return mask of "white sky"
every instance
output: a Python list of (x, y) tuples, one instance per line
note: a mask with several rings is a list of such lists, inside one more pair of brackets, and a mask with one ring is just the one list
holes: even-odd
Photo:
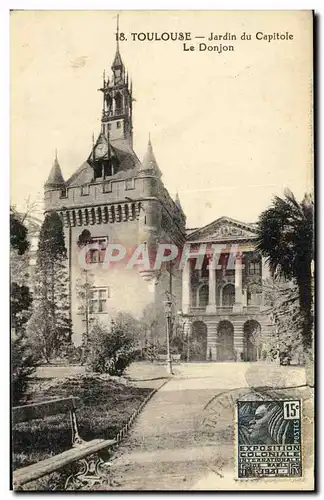
[[(245, 41), (225, 42), (235, 44), (235, 51), (227, 54), (212, 52), (182, 52), (182, 42), (133, 42), (129, 40), (120, 44), (123, 60), (133, 79), (134, 98), (134, 149), (142, 160), (150, 131), (156, 157), (163, 174), (163, 180), (171, 195), (178, 189), (189, 227), (204, 225), (223, 215), (249, 222), (255, 221), (262, 210), (266, 208), (274, 194), (282, 195), (287, 186), (300, 198), (312, 186), (312, 93), (312, 46), (311, 13), (304, 11), (259, 12), (221, 11), (190, 12), (162, 11), (123, 11), (120, 15), (120, 29), (125, 32), (184, 31), (197, 35), (232, 32), (239, 36), (243, 31), (272, 33), (279, 31), (292, 33), (295, 40), (286, 42)], [(27, 195), (34, 199), (42, 190), (52, 164), (56, 147), (65, 179), (71, 175), (90, 153), (92, 132), (99, 133), (102, 102), (102, 94), (96, 90), (101, 86), (103, 69), (109, 70), (115, 53), (116, 12), (108, 11), (16, 11), (11, 14), (11, 202), (22, 208)]]

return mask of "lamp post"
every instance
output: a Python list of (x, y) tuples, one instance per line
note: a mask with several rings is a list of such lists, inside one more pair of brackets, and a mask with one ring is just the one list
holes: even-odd
[(172, 363), (170, 349), (170, 335), (171, 323), (172, 307), (172, 303), (169, 299), (164, 302), (165, 309), (166, 321), (166, 331), (167, 351), (167, 367), (168, 373), (172, 375), (173, 374), (172, 367)]

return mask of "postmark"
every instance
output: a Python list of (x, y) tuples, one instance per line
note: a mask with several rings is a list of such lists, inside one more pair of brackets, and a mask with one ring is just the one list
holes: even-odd
[(301, 423), (302, 406), (300, 400), (278, 400), (276, 401), (237, 401), (237, 468), (238, 478), (273, 477), (302, 477)]

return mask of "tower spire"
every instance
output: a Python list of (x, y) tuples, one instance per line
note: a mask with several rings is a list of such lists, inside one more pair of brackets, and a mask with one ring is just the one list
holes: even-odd
[(124, 71), (124, 67), (123, 64), (119, 50), (119, 15), (117, 15), (117, 24), (116, 39), (117, 37), (116, 46), (116, 51), (114, 60), (112, 65), (111, 68), (113, 71), (114, 72), (119, 69), (123, 72)]
[(119, 51), (119, 14), (117, 14), (117, 51)]
[[(103, 93), (103, 101), (101, 123), (101, 130), (105, 138), (107, 138), (107, 128), (110, 128), (110, 139), (112, 142), (118, 139), (126, 139), (132, 147), (132, 133), (133, 129), (132, 122), (132, 95), (129, 86), (129, 77), (121, 57), (119, 47), (119, 39), (121, 35), (119, 25), (119, 15), (117, 15), (117, 29), (115, 33), (116, 39), (116, 52), (111, 66), (112, 72), (112, 76), (111, 80), (107, 75), (103, 75), (103, 84), (99, 90)], [(112, 147), (111, 154), (114, 154)]]
[(179, 196), (178, 189), (176, 192), (175, 199), (175, 201), (174, 199), (176, 205), (177, 205), (180, 210), (183, 210), (182, 207)]

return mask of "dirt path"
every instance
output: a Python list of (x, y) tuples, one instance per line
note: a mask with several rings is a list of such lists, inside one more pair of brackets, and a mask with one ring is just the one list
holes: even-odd
[[(234, 370), (233, 364), (215, 366), (205, 365), (176, 368), (176, 374), (161, 390), (157, 392), (138, 418), (132, 431), (118, 449), (112, 460), (111, 473), (111, 490), (200, 490), (253, 489), (263, 488), (256, 482), (246, 484), (234, 479), (235, 458), (234, 447), (234, 420), (235, 402), (238, 398), (257, 397), (249, 385), (249, 366), (242, 364), (236, 365)], [(292, 484), (289, 480), (276, 483), (276, 489), (290, 489)], [(297, 489), (303, 489), (303, 483), (300, 481), (293, 486)], [(274, 384), (283, 382), (280, 377)], [(267, 480), (263, 484), (267, 489)]]
[[(220, 448), (220, 441), (215, 439), (214, 428), (212, 434), (208, 426), (203, 425), (205, 415), (203, 410), (215, 396), (224, 392), (224, 386), (230, 388), (247, 383), (244, 376), (230, 374), (233, 370), (229, 369), (224, 382), (224, 367), (218, 377), (214, 370), (210, 373), (207, 367), (203, 367), (188, 373), (179, 373), (158, 391), (140, 415), (131, 433), (117, 451), (112, 461), (111, 473), (112, 485), (113, 490), (190, 490), (192, 486), (209, 472), (221, 468), (224, 462), (230, 460), (233, 454), (232, 443), (225, 435)], [(232, 425), (232, 421), (227, 422)]]

